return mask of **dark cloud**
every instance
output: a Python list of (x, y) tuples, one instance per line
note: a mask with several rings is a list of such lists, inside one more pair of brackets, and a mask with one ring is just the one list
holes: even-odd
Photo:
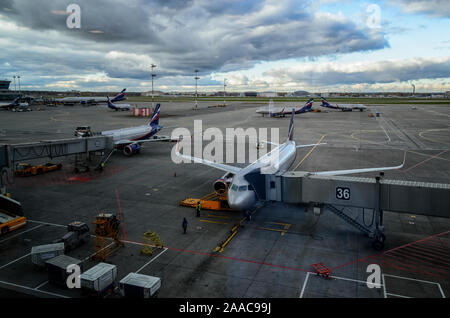
[(313, 68), (309, 67), (294, 69), (276, 69), (266, 72), (265, 75), (276, 77), (285, 81), (298, 82), (309, 82), (314, 80), (314, 84), (319, 86), (338, 85), (388, 83), (422, 79), (446, 78), (450, 77), (450, 58), (418, 58), (413, 60), (395, 61), (383, 61), (368, 63), (351, 63), (343, 64), (329, 63), (317, 65)]
[[(29, 41), (33, 44), (33, 34), (56, 31), (60, 40), (67, 46), (62, 60), (69, 60), (65, 65), (73, 65), (82, 69), (105, 70), (112, 77), (146, 78), (148, 71), (143, 63), (150, 61), (157, 63), (160, 76), (190, 74), (197, 67), (203, 75), (211, 72), (248, 68), (261, 61), (272, 61), (289, 58), (315, 57), (329, 54), (376, 50), (387, 47), (388, 43), (383, 34), (373, 32), (348, 20), (330, 15), (324, 17), (317, 15), (309, 9), (309, 1), (237, 1), (233, 0), (219, 1), (200, 0), (196, 1), (132, 0), (128, 1), (110, 0), (76, 0), (81, 8), (81, 30), (67, 29), (65, 15), (54, 13), (64, 11), (73, 0), (42, 0), (38, 2), (26, 0), (0, 0), (2, 5), (11, 9), (1, 12), (20, 25), (30, 28)], [(105, 57), (111, 50), (136, 54), (136, 59), (124, 55), (122, 62), (115, 60), (113, 65)], [(28, 59), (38, 61), (42, 59), (31, 52)], [(60, 58), (49, 53), (48, 58), (56, 63)], [(84, 50), (91, 50), (98, 53), (87, 52), (87, 60), (82, 56)], [(60, 45), (50, 37), (48, 45)], [(92, 30), (99, 30), (104, 33), (91, 33)], [(78, 62), (72, 62), (74, 55)]]

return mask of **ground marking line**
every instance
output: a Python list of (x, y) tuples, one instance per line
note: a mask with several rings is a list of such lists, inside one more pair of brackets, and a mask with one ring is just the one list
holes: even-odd
[(41, 284), (34, 288), (35, 289), (37, 290), (49, 282), (47, 281), (46, 281), (42, 283)]
[(315, 149), (327, 135), (328, 134), (326, 134), (322, 136), (316, 144), (312, 148), (303, 158), (297, 165), (293, 170), (294, 172), (300, 165)]
[[(386, 295), (388, 295), (401, 298), (412, 298), (412, 297), (400, 295), (391, 293), (386, 293)], [(386, 296), (385, 298), (387, 298)]]
[(385, 298), (387, 298), (386, 287), (385, 278), (384, 276), (386, 275), (382, 274), (383, 290), (384, 299)]
[(306, 286), (310, 273), (311, 272), (307, 272), (307, 274), (304, 282), (302, 288), (299, 298), (303, 298), (303, 296)]
[[(435, 282), (422, 280), (418, 279), (411, 278), (407, 277), (398, 276), (389, 274), (383, 274), (382, 276), (383, 278), (383, 282), (385, 276), (392, 277), (400, 279), (415, 281), (421, 282), (422, 283), (433, 284), (437, 285), (438, 288), (442, 296), (442, 298), (446, 298), (446, 297), (442, 289), (440, 284)], [(408, 296), (403, 296), (406, 297)], [(411, 298), (413, 297), (408, 297)], [(388, 292), (387, 294), (389, 294)]]
[(155, 260), (161, 255), (167, 251), (168, 249), (169, 248), (164, 248), (164, 251), (160, 252), (157, 256), (153, 258), (148, 262), (136, 271), (135, 273), (139, 273), (142, 270), (148, 265)]
[(0, 281), (0, 285), (1, 284), (9, 285), (24, 289), (30, 290), (32, 291), (46, 294), (63, 298), (70, 298), (70, 297), (54, 293), (45, 291), (39, 290), (25, 286), (16, 284), (3, 281)]
[(51, 223), (46, 222), (38, 221), (27, 219), (28, 222), (30, 222), (46, 225), (50, 225), (59, 227), (63, 227), (66, 228), (66, 226), (64, 225), (59, 224)]
[(22, 232), (15, 235), (9, 237), (1, 241), (0, 242), (1, 243), (2, 243), (13, 238), (21, 235), (30, 231), (34, 230), (43, 226), (44, 225), (39, 225), (35, 227)]
[(32, 254), (30, 253), (29, 253), (25, 255), (6, 264), (0, 267), (0, 270), (20, 260)]

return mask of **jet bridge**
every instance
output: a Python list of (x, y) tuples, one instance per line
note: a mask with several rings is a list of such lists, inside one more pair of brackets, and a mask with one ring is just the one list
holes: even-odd
[[(374, 178), (341, 176), (320, 176), (305, 172), (288, 172), (283, 174), (273, 175), (253, 174), (248, 180), (255, 185), (255, 189), (260, 200), (307, 204), (319, 212), (327, 210), (334, 213), (345, 221), (374, 239), (374, 249), (382, 249), (384, 245), (383, 211), (390, 211), (394, 212), (450, 218), (450, 184), (432, 183), (384, 179), (384, 173)], [(375, 219), (371, 227), (362, 224), (345, 212), (345, 208), (350, 208), (373, 210)]]
[(114, 145), (112, 137), (108, 136), (94, 136), (92, 137), (76, 138), (53, 140), (49, 140), (37, 142), (25, 143), (6, 145), (0, 145), (0, 187), (4, 186), (3, 182), (4, 176), (8, 171), (8, 169), (13, 169), (16, 162), (24, 161), (41, 158), (52, 158), (71, 155), (84, 154), (88, 156), (91, 152), (100, 151), (104, 151), (108, 159), (110, 154), (114, 149)]

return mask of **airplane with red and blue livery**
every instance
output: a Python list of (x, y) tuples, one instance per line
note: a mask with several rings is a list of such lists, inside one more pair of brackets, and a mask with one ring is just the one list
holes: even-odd
[(129, 156), (139, 153), (142, 144), (146, 142), (167, 141), (173, 140), (167, 136), (155, 136), (159, 131), (165, 127), (159, 125), (160, 109), (160, 104), (158, 103), (155, 108), (153, 115), (150, 121), (147, 125), (118, 129), (101, 132), (101, 135), (112, 137), (115, 148), (122, 151), (124, 155)]
[(331, 104), (323, 97), (321, 97), (322, 101), (322, 103), (320, 106), (329, 108), (336, 109), (344, 111), (351, 111), (354, 109), (359, 109), (362, 113), (362, 111), (367, 109), (367, 106), (366, 106), (362, 104), (339, 104), (341, 105), (335, 104)]

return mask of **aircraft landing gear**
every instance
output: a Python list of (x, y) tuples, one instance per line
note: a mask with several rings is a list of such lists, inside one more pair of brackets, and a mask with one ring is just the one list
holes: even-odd
[(380, 251), (384, 249), (384, 248), (386, 237), (383, 233), (380, 232), (376, 234), (374, 239), (372, 243), (372, 246), (374, 250)]

